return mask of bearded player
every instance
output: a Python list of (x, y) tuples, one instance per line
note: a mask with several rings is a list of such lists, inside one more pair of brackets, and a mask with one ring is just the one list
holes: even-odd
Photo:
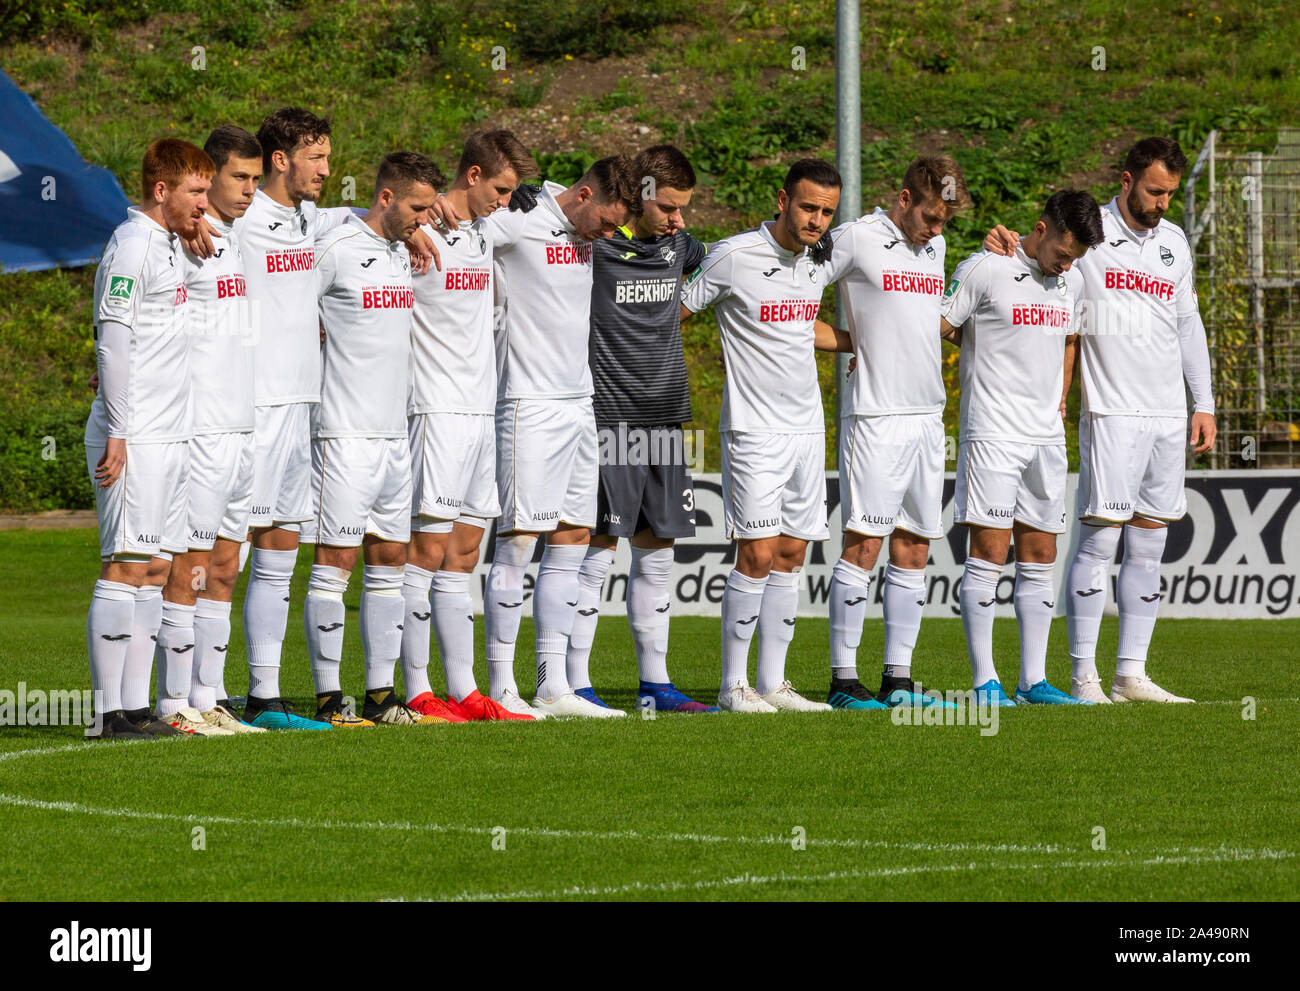
[[(1217, 434), (1205, 329), (1199, 315), (1194, 280), (1194, 261), (1183, 230), (1163, 219), (1188, 164), (1177, 141), (1152, 136), (1135, 144), (1124, 160), (1120, 193), (1102, 209), (1105, 240), (1079, 262), (1085, 307), (1079, 351), (1082, 402), (1079, 432), (1080, 468), (1077, 511), (1082, 524), (1078, 547), (1069, 572), (1067, 609), (1074, 698), (1100, 703), (1134, 701), (1191, 702), (1158, 686), (1146, 673), (1146, 660), (1162, 594), (1160, 568), (1169, 524), (1186, 514), (1185, 451), (1188, 445), (1198, 454), (1211, 450)], [(1116, 674), (1108, 698), (1101, 687), (1094, 656), (1111, 566), (1122, 532), (1125, 550), (1118, 578), (1119, 639)], [(1003, 253), (1013, 250), (1018, 236), (997, 227), (984, 244)], [(1194, 404), (1189, 428), (1184, 381)]]
[[(141, 587), (149, 583), (151, 568), (165, 581), (168, 555), (187, 551), (186, 515), (191, 421), (187, 333), (188, 305), (181, 240), (194, 235), (207, 204), (207, 192), (215, 170), (211, 159), (192, 143), (166, 138), (149, 146), (142, 164), (142, 202), (113, 233), (97, 269), (95, 284), (95, 332), (98, 386), (85, 433), (87, 466), (95, 493), (102, 566), (92, 596), (86, 629), (92, 681), (102, 722), (97, 739), (136, 739), (183, 734), (149, 710), (149, 687), (157, 613), (152, 610), (143, 625), (136, 615)], [(128, 671), (127, 650), (136, 639), (137, 657), (149, 657), (140, 670)]]
[[(842, 182), (834, 167), (819, 159), (805, 159), (793, 164), (777, 197), (778, 218), (714, 244), (700, 269), (691, 275), (682, 291), (682, 319), (714, 302), (727, 373), (720, 423), (725, 526), (737, 546), (736, 564), (727, 581), (722, 600), (722, 676), (718, 704), (724, 710), (755, 713), (830, 710), (832, 706), (799, 696), (785, 676), (785, 657), (793, 637), (799, 595), (798, 582), (809, 541), (827, 540), (824, 419), (814, 349), (849, 350), (849, 336), (816, 320), (828, 268), (811, 252), (828, 228), (838, 204)], [(748, 652), (756, 629), (759, 641), (756, 687), (748, 681)]]

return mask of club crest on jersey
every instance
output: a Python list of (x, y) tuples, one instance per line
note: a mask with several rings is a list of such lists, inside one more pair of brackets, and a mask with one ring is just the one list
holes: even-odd
[(1159, 254), (1162, 261), (1166, 266), (1171, 266), (1174, 260), (1174, 256), (1168, 248), (1162, 245), (1159, 250)]
[(814, 264), (809, 266), (808, 277), (810, 282), (816, 282), (818, 279), (818, 267)]
[(302, 235), (306, 235), (308, 228), (308, 223), (304, 214), (300, 218), (300, 228)]
[(107, 296), (108, 303), (126, 303), (130, 301), (133, 295), (136, 281), (134, 278), (125, 276), (111, 276)]
[(1067, 282), (1063, 276), (1058, 276), (1056, 286), (1058, 292), (1061, 296), (1065, 296), (1067, 293)]
[(660, 248), (660, 254), (663, 259), (670, 264), (675, 260), (676, 254), (675, 250), (667, 246), (665, 246)]
[(486, 241), (481, 233), (476, 232), (477, 243), (480, 255), (486, 255)]
[(936, 257), (935, 251), (931, 245), (928, 244), (925, 246), (925, 250), (928, 257), (932, 259)]

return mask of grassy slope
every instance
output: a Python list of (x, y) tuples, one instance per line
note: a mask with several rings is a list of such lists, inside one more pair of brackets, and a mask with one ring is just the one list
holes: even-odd
[[(549, 60), (520, 59), (517, 23), (437, 21), (447, 38), (437, 47), (423, 37), (436, 3), (399, 0), (379, 5), (310, 2), (247, 4), (166, 0), (147, 23), (95, 34), (88, 49), (56, 38), (0, 43), (0, 63), (91, 161), (109, 166), (132, 196), (142, 147), (153, 137), (176, 134), (200, 142), (214, 123), (230, 120), (252, 128), (269, 109), (292, 101), (331, 115), (335, 124), (333, 170), (322, 202), (339, 203), (343, 177), (354, 176), (358, 201), (366, 200), (377, 158), (398, 146), (425, 149), (449, 168), (463, 134), (484, 122), (516, 127), (544, 152), (629, 150), (655, 139), (678, 140), (706, 172), (696, 230), (706, 238), (727, 234), (768, 214), (785, 163), (808, 152), (833, 157), (833, 3), (829, 0), (774, 3), (706, 2), (684, 23), (653, 28), (627, 44), (644, 54), (589, 63), (557, 53)], [(906, 163), (918, 150), (954, 152), (967, 170), (977, 208), (950, 228), (949, 268), (955, 267), (994, 220), (1026, 226), (1050, 186), (1069, 180), (1109, 197), (1122, 148), (1143, 133), (1175, 133), (1193, 155), (1214, 122), (1266, 123), (1293, 119), (1300, 95), (1295, 38), (1300, 16), (1286, 1), (1128, 4), (1099, 0), (1047, 10), (1027, 2), (976, 0), (967, 3), (865, 4), (862, 9), (864, 206), (884, 202)], [(1, 503), (29, 510), (90, 501), (77, 454), (61, 467), (39, 459), (44, 436), (75, 452), (89, 396), (83, 384), (94, 363), (88, 332), (92, 270), (0, 276), (0, 419), (11, 426), (0, 442)], [(719, 349), (711, 320), (697, 317), (685, 331), (698, 426), (713, 433), (721, 388)], [(494, 74), (485, 60), (496, 43), (510, 53), (509, 69)], [(823, 358), (822, 391), (830, 409), (832, 364)], [(193, 71), (191, 50), (205, 47), (206, 69)], [(828, 462), (834, 465), (834, 425), (828, 417)], [(1097, 46), (1105, 48), (1105, 71), (1095, 70)], [(708, 444), (708, 463), (717, 468), (717, 444)], [(793, 69), (799, 46), (805, 68)]]
[[(1221, 704), (1018, 710), (1005, 714), (994, 737), (968, 727), (903, 727), (881, 714), (629, 718), (617, 723), (505, 724), (124, 745), (13, 759), (7, 753), (77, 743), (76, 729), (7, 728), (0, 739), (0, 892), (8, 899), (138, 899), (197, 889), (212, 897), (358, 898), (550, 895), (665, 898), (1112, 899), (1269, 899), (1293, 897), (1299, 881), (1292, 819), (1300, 791), (1293, 771), (1297, 689), (1289, 645), (1300, 623), (1165, 621), (1158, 626), (1153, 657), (1172, 687)], [(82, 688), (86, 682), (82, 617), (95, 570), (92, 531), (9, 534), (0, 590), (6, 635), (0, 649), (4, 688)], [(717, 621), (679, 617), (672, 634), (673, 675), (682, 687), (706, 699), (716, 684)], [(963, 687), (969, 679), (958, 620), (926, 621), (916, 656), (917, 674), (935, 685)], [(593, 662), (596, 683), (610, 701), (630, 706), (633, 663), (628, 627), (614, 617), (600, 626)], [(791, 650), (788, 673), (810, 696), (825, 686), (826, 625), (804, 619)], [(302, 643), (300, 566), (286, 652), (285, 691), (305, 703), (310, 691)], [(345, 650), (344, 685), (359, 689), (358, 616), (352, 611)], [(1003, 676), (1015, 677), (1015, 626), (1001, 618), (996, 633)], [(237, 606), (229, 669), (231, 690), (243, 690), (245, 663)], [(871, 618), (864, 639), (862, 671), (869, 681), (882, 638), (878, 617)], [(1064, 680), (1064, 624), (1053, 629), (1049, 675)], [(525, 623), (519, 646), (520, 682), (530, 685), (531, 623)], [(1257, 719), (1243, 720), (1240, 698), (1258, 698)], [(195, 825), (206, 828), (207, 851), (190, 849)], [(14, 801), (77, 803), (77, 809), (19, 806)], [(1101, 655), (1114, 649), (1116, 627), (1106, 621)], [(505, 852), (491, 848), (495, 826), (507, 827)], [(241, 879), (274, 876), (276, 885), (252, 890)], [(806, 830), (807, 850), (790, 848), (794, 827)], [(1093, 850), (1094, 827), (1106, 829), (1106, 851)], [(399, 870), (373, 870), (376, 850)]]

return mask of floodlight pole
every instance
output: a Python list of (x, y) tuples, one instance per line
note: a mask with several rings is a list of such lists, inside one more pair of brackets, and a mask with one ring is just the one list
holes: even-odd
[[(860, 141), (861, 128), (860, 105), (859, 0), (836, 0), (836, 125), (837, 165), (843, 184), (836, 222), (855, 219), (861, 215), (861, 164)], [(836, 355), (835, 400), (837, 426), (845, 408), (844, 390), (850, 356), (842, 353)], [(837, 325), (845, 330), (843, 292), (837, 285), (836, 294)]]

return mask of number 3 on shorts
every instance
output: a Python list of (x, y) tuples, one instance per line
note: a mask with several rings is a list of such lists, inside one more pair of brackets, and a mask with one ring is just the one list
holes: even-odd
[(683, 490), (682, 494), (684, 498), (683, 504), (683, 509), (688, 512), (694, 511), (694, 498), (693, 487)]

